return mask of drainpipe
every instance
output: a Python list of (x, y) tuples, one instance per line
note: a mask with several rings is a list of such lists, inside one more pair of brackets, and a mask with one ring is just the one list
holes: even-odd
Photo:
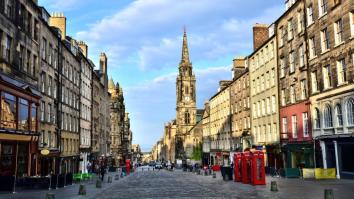
[(337, 141), (335, 140), (332, 142), (334, 143), (335, 151), (336, 167), (336, 175), (337, 179), (340, 179), (339, 164), (338, 152), (338, 148)]

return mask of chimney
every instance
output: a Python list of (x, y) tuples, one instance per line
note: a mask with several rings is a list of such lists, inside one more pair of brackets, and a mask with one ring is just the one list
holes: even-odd
[(244, 57), (236, 57), (233, 61), (233, 69), (232, 67), (233, 75), (233, 80), (234, 80), (238, 78), (243, 74), (247, 67), (246, 66), (246, 58)]
[(232, 81), (226, 80), (222, 80), (220, 81), (219, 82), (219, 87), (218, 91), (220, 91), (227, 87), (231, 82)]
[(85, 57), (87, 58), (88, 54), (88, 47), (84, 41), (80, 41), (79, 40), (78, 45), (82, 52)]
[(52, 13), (50, 18), (49, 19), (49, 25), (52, 26), (57, 27), (61, 32), (61, 36), (62, 40), (65, 40), (66, 36), (66, 18), (62, 12), (56, 12)]
[(102, 52), (100, 55), (100, 70), (103, 74), (107, 74), (107, 58), (106, 54)]
[(256, 23), (253, 27), (253, 40), (254, 50), (258, 49), (269, 37), (269, 33), (268, 26), (267, 24), (260, 24)]

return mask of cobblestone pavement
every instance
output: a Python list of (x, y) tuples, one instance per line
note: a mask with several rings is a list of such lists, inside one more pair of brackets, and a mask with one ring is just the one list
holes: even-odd
[[(55, 194), (55, 199), (66, 199), (70, 198), (81, 199), (92, 199), (149, 198), (234, 198), (261, 199), (265, 198), (284, 199), (324, 199), (324, 190), (329, 188), (333, 190), (335, 199), (350, 199), (354, 198), (354, 180), (306, 181), (299, 179), (267, 178), (267, 185), (263, 186), (255, 186), (238, 183), (231, 181), (223, 181), (219, 172), (216, 179), (209, 176), (197, 175), (194, 173), (177, 170), (172, 172), (164, 170), (159, 171), (145, 168), (143, 172), (141, 169), (128, 176), (117, 180), (113, 179), (113, 183), (104, 183), (102, 189), (97, 189), (94, 181), (86, 183), (87, 195), (83, 196), (78, 196), (78, 185), (74, 185), (61, 189), (50, 191)], [(22, 193), (12, 194), (0, 194), (0, 199), (7, 198), (20, 199), (24, 198), (35, 199), (45, 198), (45, 194), (49, 191), (28, 191)], [(277, 181), (279, 192), (270, 192), (270, 181)]]

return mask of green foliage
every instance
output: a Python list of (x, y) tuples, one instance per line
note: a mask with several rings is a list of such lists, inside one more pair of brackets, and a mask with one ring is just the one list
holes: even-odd
[(194, 160), (201, 160), (202, 158), (202, 144), (201, 142), (199, 143), (195, 146), (193, 146), (193, 150), (191, 159)]

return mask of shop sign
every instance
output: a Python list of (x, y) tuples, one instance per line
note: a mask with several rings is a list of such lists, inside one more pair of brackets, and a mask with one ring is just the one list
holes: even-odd
[(41, 154), (45, 156), (49, 154), (51, 152), (47, 149), (42, 149), (40, 152)]

